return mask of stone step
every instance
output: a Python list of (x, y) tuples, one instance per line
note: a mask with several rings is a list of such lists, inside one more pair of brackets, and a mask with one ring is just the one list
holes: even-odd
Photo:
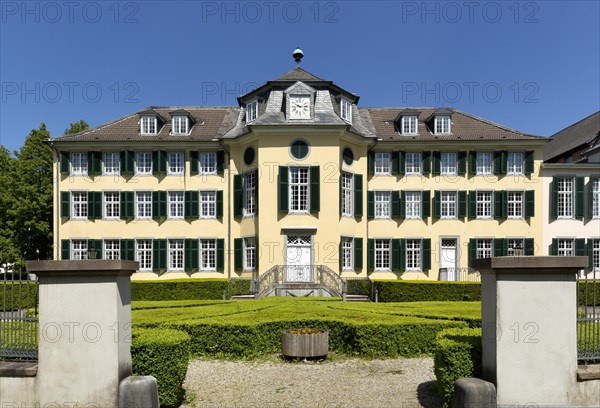
[(255, 300), (255, 299), (254, 295), (233, 295), (235, 296), (231, 296), (230, 300)]
[(368, 296), (366, 295), (346, 295), (346, 301), (349, 302), (370, 302), (370, 300)]

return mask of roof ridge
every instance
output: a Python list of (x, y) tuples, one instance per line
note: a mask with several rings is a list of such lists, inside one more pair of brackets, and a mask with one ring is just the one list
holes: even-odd
[(496, 127), (507, 131), (515, 133), (519, 135), (534, 137), (539, 138), (546, 138), (543, 136), (533, 135), (516, 130), (487, 119), (469, 113), (455, 108), (449, 108), (457, 113), (467, 116), (479, 121)]

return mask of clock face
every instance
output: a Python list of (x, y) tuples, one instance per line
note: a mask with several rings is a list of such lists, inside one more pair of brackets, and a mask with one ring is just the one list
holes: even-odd
[(305, 119), (310, 118), (310, 96), (290, 96), (290, 119)]

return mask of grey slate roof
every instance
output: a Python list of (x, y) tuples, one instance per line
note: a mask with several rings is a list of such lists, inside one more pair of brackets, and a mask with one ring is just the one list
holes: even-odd
[(563, 154), (575, 149), (592, 147), (591, 144), (600, 134), (600, 110), (560, 131), (551, 136), (549, 142), (545, 145), (544, 152), (544, 161), (549, 161)]
[(307, 71), (303, 69), (298, 66), (296, 67), (274, 80), (277, 81), (323, 81), (323, 80), (315, 76)]

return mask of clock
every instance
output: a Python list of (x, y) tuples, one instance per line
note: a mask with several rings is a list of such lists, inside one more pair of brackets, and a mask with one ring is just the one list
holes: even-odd
[(289, 100), (290, 102), (290, 119), (310, 119), (310, 96), (290, 96)]

